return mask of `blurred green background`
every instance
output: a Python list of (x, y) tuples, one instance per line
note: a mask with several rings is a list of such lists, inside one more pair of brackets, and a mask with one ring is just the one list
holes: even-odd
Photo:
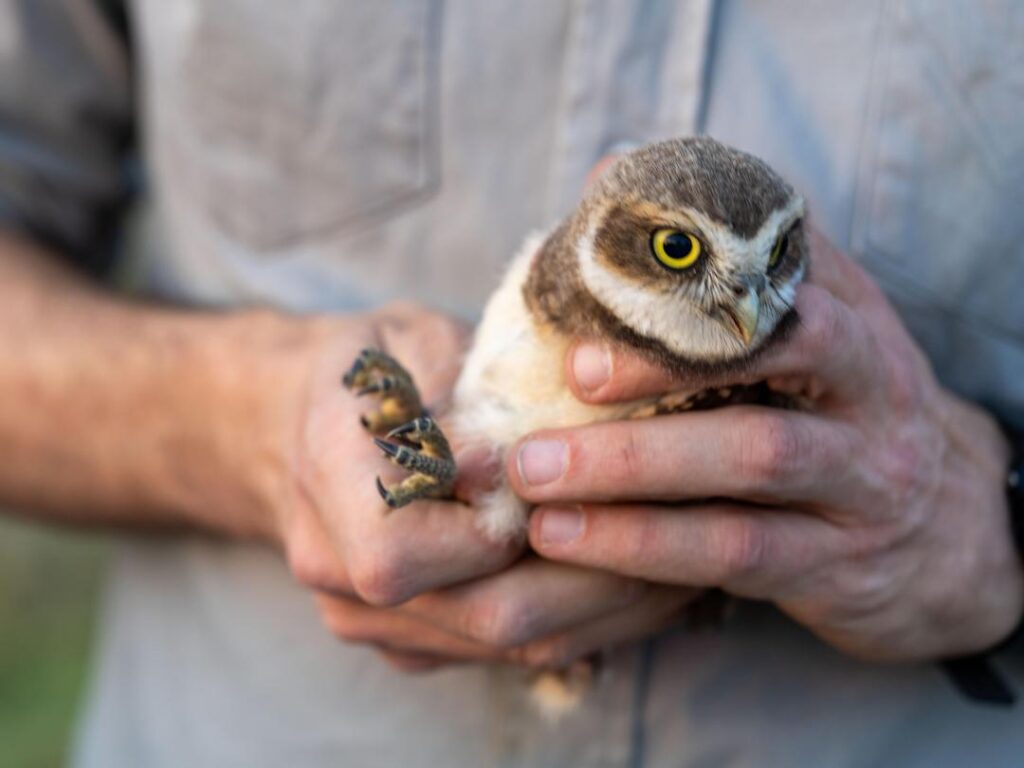
[(86, 683), (99, 588), (109, 547), (101, 537), (58, 528), (44, 527), (0, 515), (0, 765), (4, 768), (56, 768), (65, 762), (80, 698)]

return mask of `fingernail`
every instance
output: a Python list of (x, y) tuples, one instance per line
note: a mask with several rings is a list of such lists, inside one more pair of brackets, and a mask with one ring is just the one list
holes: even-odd
[(578, 385), (587, 392), (595, 391), (605, 385), (611, 377), (611, 357), (608, 348), (599, 344), (585, 343), (578, 346), (574, 352), (572, 364), (573, 374)]
[(578, 509), (564, 508), (547, 508), (542, 513), (539, 535), (541, 544), (562, 545), (568, 544), (578, 538), (583, 530), (583, 515)]
[(567, 446), (562, 441), (541, 439), (526, 442), (520, 447), (517, 458), (518, 469), (520, 476), (524, 482), (530, 485), (542, 485), (558, 479), (564, 474), (567, 462)]

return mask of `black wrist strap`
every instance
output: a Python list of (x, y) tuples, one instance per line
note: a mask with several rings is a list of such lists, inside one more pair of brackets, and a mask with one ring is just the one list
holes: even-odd
[(991, 662), (990, 656), (992, 651), (943, 661), (942, 668), (961, 695), (976, 703), (1008, 708), (1013, 707), (1017, 701), (1017, 696)]
[[(1018, 697), (992, 664), (992, 655), (1018, 642), (1024, 634), (1024, 621), (1009, 636), (995, 647), (985, 652), (947, 660), (942, 663), (943, 668), (956, 688), (968, 699), (975, 702), (1000, 707), (1013, 707)], [(1012, 536), (1018, 553), (1024, 559), (1024, 434), (1007, 430), (1013, 451), (1011, 464), (1007, 478), (1007, 489)]]

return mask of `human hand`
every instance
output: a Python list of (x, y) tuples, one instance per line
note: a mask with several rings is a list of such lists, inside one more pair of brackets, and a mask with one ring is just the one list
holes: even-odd
[[(302, 364), (307, 373), (290, 395), (300, 406), (284, 410), (291, 414), (293, 442), (282, 447), (285, 480), (278, 492), (272, 529), (296, 579), (315, 593), (326, 628), (346, 638), (372, 641), (367, 623), (354, 624), (349, 615), (374, 616), (374, 627), (383, 623), (393, 630), (387, 641), (376, 643), (389, 658), (404, 669), (421, 668), (423, 644), (439, 652), (438, 632), (416, 626), (391, 607), (420, 593), (503, 569), (519, 554), (516, 547), (497, 547), (476, 531), (473, 508), (456, 502), (424, 501), (407, 510), (388, 513), (371, 480), (377, 474), (392, 475), (397, 471), (384, 461), (359, 423), (359, 413), (368, 406), (343, 391), (341, 375), (364, 347), (380, 348), (400, 359), (416, 379), (425, 403), (436, 406), (446, 400), (454, 383), (467, 339), (466, 330), (448, 317), (408, 305), (390, 305), (370, 315), (305, 322), (306, 335), (315, 337)], [(485, 658), (484, 649), (459, 638), (445, 638), (447, 655), (457, 658)], [(487, 470), (471, 456), (459, 456), (463, 489), (480, 478)], [(314, 333), (310, 335), (308, 322), (318, 322)]]
[[(372, 605), (395, 605), (423, 592), (501, 570), (519, 555), (520, 547), (494, 545), (477, 531), (471, 506), (449, 501), (427, 501), (411, 509), (389, 513), (373, 485), (375, 475), (393, 476), (400, 471), (388, 464), (360, 425), (359, 414), (369, 406), (348, 394), (341, 387), (341, 376), (363, 347), (378, 347), (401, 360), (416, 379), (425, 404), (442, 409), (457, 375), (467, 336), (465, 329), (447, 316), (410, 305), (392, 305), (366, 316), (323, 320), (305, 364), (306, 378), (295, 397), (302, 403), (294, 412), (293, 441), (282, 448), (289, 471), (276, 510), (276, 536), (298, 581), (323, 592), (351, 594)], [(463, 486), (473, 483), (487, 469), (471, 456), (461, 456)]]
[[(372, 483), (373, 475), (395, 473), (359, 426), (358, 412), (367, 405), (341, 391), (340, 375), (363, 346), (379, 347), (401, 360), (416, 380), (424, 400), (444, 423), (444, 404), (458, 373), (467, 333), (447, 317), (415, 307), (397, 305), (364, 319), (326, 320), (307, 368), (312, 372), (303, 397), (307, 404), (298, 411), (289, 498), (276, 524), (279, 541), (299, 582), (314, 590), (323, 621), (342, 640), (371, 645), (402, 670), (421, 671), (449, 663), (469, 661), (560, 665), (607, 645), (628, 640), (645, 627), (664, 624), (688, 597), (688, 590), (649, 588), (638, 580), (531, 558), (507, 567), (522, 554), (522, 546), (497, 546), (478, 533), (471, 504), (424, 500), (406, 509), (387, 512)], [(455, 493), (467, 502), (501, 469), (487, 464), (488, 452), (453, 444), (460, 472)]]
[(608, 573), (529, 557), (498, 574), (419, 596), (400, 606), (381, 608), (344, 595), (320, 593), (317, 600), (322, 618), (333, 633), (345, 642), (373, 646), (395, 667), (408, 672), (429, 671), (452, 664), (471, 662), (506, 663), (541, 668), (562, 668), (593, 653), (648, 636), (677, 620), (695, 590), (657, 585)]
[[(877, 287), (858, 266), (817, 237), (812, 240), (812, 283), (800, 287), (796, 303), (802, 321), (789, 341), (763, 354), (746, 372), (727, 381), (681, 382), (621, 350), (609, 350), (608, 366), (599, 365), (604, 351), (583, 345), (566, 364), (578, 397), (588, 402), (624, 401), (677, 388), (768, 381), (775, 389), (807, 397), (814, 406), (806, 413), (747, 406), (537, 433), (509, 453), (508, 474), (519, 495), (540, 505), (531, 518), (530, 543), (543, 557), (670, 584), (722, 587), (740, 596), (770, 600), (835, 647), (853, 655), (878, 660), (919, 660), (969, 652), (995, 644), (1019, 621), (1024, 595), (1021, 566), (1013, 547), (1004, 492), (1008, 448), (990, 416), (939, 386), (927, 361)], [(536, 468), (539, 455), (561, 457), (555, 481), (531, 484), (520, 468)], [(574, 361), (591, 362), (585, 376), (574, 376)], [(686, 506), (666, 506), (660, 502), (687, 500)]]

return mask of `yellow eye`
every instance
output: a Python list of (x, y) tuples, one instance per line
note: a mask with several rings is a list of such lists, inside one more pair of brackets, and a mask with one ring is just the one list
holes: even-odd
[(702, 246), (700, 240), (694, 236), (683, 231), (667, 228), (663, 228), (654, 232), (651, 241), (651, 248), (659, 262), (666, 267), (673, 270), (681, 270), (689, 268), (697, 262), (702, 252)]
[(788, 244), (788, 233), (779, 237), (772, 249), (769, 258), (768, 266), (770, 269), (776, 267), (780, 260), (787, 250)]

